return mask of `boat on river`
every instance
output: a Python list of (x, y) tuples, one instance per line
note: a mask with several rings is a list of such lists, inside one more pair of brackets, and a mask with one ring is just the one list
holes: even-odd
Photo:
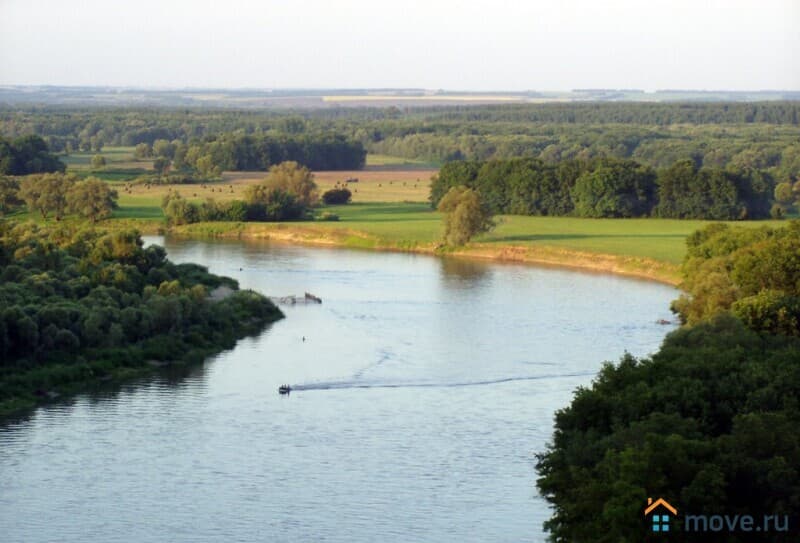
[(281, 385), (278, 390), (281, 395), (289, 394), (291, 392), (291, 388), (290, 385)]

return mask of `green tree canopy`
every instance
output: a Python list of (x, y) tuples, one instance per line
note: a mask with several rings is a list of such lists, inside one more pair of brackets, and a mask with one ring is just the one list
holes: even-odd
[(37, 135), (28, 135), (10, 141), (0, 136), (0, 175), (25, 175), (37, 173), (65, 171), (66, 166), (49, 152), (49, 147), (43, 138)]
[(632, 161), (607, 161), (592, 171), (584, 173), (577, 179), (572, 191), (576, 214), (585, 217), (616, 217), (629, 218), (649, 215), (656, 201), (655, 171)]
[(0, 216), (7, 214), (23, 204), (23, 202), (20, 198), (19, 193), (19, 184), (17, 180), (9, 177), (0, 176)]
[(67, 193), (78, 180), (74, 174), (52, 173), (32, 175), (23, 179), (20, 184), (19, 196), (26, 204), (30, 211), (38, 211), (44, 219), (52, 213), (58, 221), (62, 218), (67, 209)]
[(735, 228), (722, 224), (712, 224), (687, 238), (687, 254), (683, 265), (684, 279), (682, 286), (684, 293), (672, 305), (684, 323), (694, 324), (713, 317), (720, 313), (731, 311), (754, 329), (772, 333), (800, 335), (800, 267), (800, 221), (792, 221), (784, 228)]
[[(606, 364), (590, 387), (577, 390), (570, 406), (556, 413), (555, 433), (546, 451), (538, 455), (538, 488), (553, 508), (552, 518), (544, 524), (553, 541), (615, 543), (622, 541), (646, 541), (648, 527), (641, 513), (648, 497), (664, 497), (683, 513), (743, 515), (782, 514), (794, 515), (800, 499), (800, 439), (794, 429), (800, 422), (797, 392), (800, 388), (800, 340), (795, 337), (760, 335), (728, 315), (670, 334), (653, 358), (638, 360), (627, 354), (617, 365)], [(706, 534), (680, 534), (681, 526), (674, 526), (676, 541), (723, 541), (733, 543), (752, 541), (751, 533), (726, 533), (724, 539), (705, 539)], [(758, 541), (777, 543), (787, 541), (785, 533), (759, 534)]]
[(155, 159), (153, 163), (153, 167), (157, 174), (162, 175), (166, 173), (170, 166), (170, 161), (167, 157), (160, 156)]
[(265, 186), (272, 189), (277, 189), (293, 195), (296, 199), (298, 203), (306, 207), (310, 207), (314, 205), (318, 202), (319, 196), (316, 183), (313, 175), (309, 169), (293, 161), (286, 161), (270, 167), (268, 175), (264, 182)]
[(117, 192), (111, 189), (107, 183), (94, 177), (90, 177), (82, 181), (75, 183), (67, 193), (68, 210), (87, 218), (94, 222), (111, 216), (112, 212), (116, 207)]
[(444, 239), (447, 244), (455, 246), (463, 245), (479, 233), (489, 231), (494, 225), (491, 214), (486, 206), (481, 200), (478, 192), (465, 186), (459, 186), (451, 188), (439, 202), (437, 209), (444, 214)]

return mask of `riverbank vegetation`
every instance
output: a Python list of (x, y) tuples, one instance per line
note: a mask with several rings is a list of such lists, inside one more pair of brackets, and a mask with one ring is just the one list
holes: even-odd
[[(208, 355), (233, 346), (238, 338), (261, 331), (265, 325), (283, 316), (269, 300), (253, 291), (240, 291), (235, 280), (210, 274), (203, 266), (171, 263), (161, 246), (145, 246), (136, 231), (107, 232), (64, 224), (47, 226), (2, 221), (0, 229), (0, 415), (104, 382), (119, 380), (153, 371), (160, 367), (201, 361)], [(211, 294), (220, 286), (222, 295)]]
[[(753, 104), (556, 104), (415, 108), (367, 108), (308, 111), (162, 110), (83, 108), (0, 110), (0, 132), (12, 138), (34, 131), (52, 145), (73, 173), (105, 179), (120, 196), (107, 227), (122, 228), (132, 224), (149, 232), (167, 228), (221, 235), (274, 235), (274, 228), (266, 224), (242, 226), (242, 222), (307, 218), (332, 219), (294, 225), (305, 241), (408, 250), (433, 250), (443, 231), (442, 214), (424, 213), (417, 203), (428, 198), (435, 205), (451, 186), (465, 185), (476, 190), (498, 220), (495, 230), (478, 235), (464, 251), (517, 258), (535, 247), (537, 254), (565, 252), (557, 259), (604, 267), (600, 257), (646, 259), (633, 268), (671, 269), (660, 278), (674, 283), (685, 248), (683, 238), (705, 223), (694, 221), (679, 225), (665, 218), (732, 220), (791, 216), (796, 210), (800, 153), (796, 139), (797, 103), (776, 102)], [(326, 141), (326, 137), (360, 144), (362, 150), (391, 152), (408, 158), (373, 155), (369, 171), (314, 172), (320, 194), (347, 186), (352, 203), (347, 210), (331, 201), (323, 209), (301, 209), (292, 191), (264, 190), (264, 172), (224, 172), (225, 168), (251, 167), (273, 143), (288, 146), (268, 153), (270, 162), (301, 141)], [(428, 192), (431, 170), (418, 169), (427, 163), (456, 159), (444, 165)], [(15, 178), (3, 183), (11, 187), (4, 209), (19, 208), (13, 197)], [(630, 218), (628, 223), (584, 220), (597, 217)], [(91, 165), (93, 156), (100, 154), (108, 160), (99, 170)], [(411, 169), (392, 172), (397, 160)], [(250, 198), (260, 201), (258, 209), (251, 210)]]
[[(800, 221), (782, 228), (745, 229), (713, 224), (691, 236), (684, 266), (686, 293), (674, 306), (687, 326), (669, 335), (656, 355), (638, 360), (627, 354), (617, 365), (606, 364), (591, 386), (577, 391), (571, 405), (557, 413), (555, 435), (547, 450), (538, 456), (539, 489), (555, 510), (546, 527), (554, 541), (613, 541), (644, 540), (648, 527), (642, 512), (648, 497), (664, 497), (684, 514), (769, 515), (794, 515), (800, 502), (800, 440), (793, 429), (800, 423), (800, 305)], [(786, 541), (787, 533), (761, 533), (759, 541)], [(724, 540), (732, 542), (749, 541), (747, 533), (729, 533)], [(706, 540), (701, 537), (683, 535), (683, 540)]]
[(271, 167), (266, 178), (261, 183), (248, 185), (244, 194), (244, 200), (229, 200), (221, 202), (209, 197), (202, 203), (195, 203), (184, 198), (176, 191), (171, 191), (163, 197), (161, 207), (169, 225), (191, 224), (197, 222), (255, 221), (260, 222), (276, 222), (305, 219), (311, 219), (311, 209), (318, 203), (319, 197), (317, 186), (311, 171), (295, 162), (284, 162)]

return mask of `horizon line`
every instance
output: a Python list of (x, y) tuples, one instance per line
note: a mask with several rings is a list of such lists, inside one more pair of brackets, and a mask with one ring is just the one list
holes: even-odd
[(218, 86), (162, 86), (102, 84), (82, 85), (50, 83), (0, 83), (0, 89), (13, 88), (56, 88), (79, 89), (112, 89), (154, 91), (255, 91), (264, 92), (287, 91), (343, 91), (350, 92), (361, 91), (382, 92), (391, 91), (414, 92), (494, 94), (558, 93), (620, 92), (651, 94), (672, 92), (717, 93), (788, 93), (800, 92), (800, 88), (795, 89), (785, 88), (762, 88), (740, 89), (710, 88), (673, 88), (651, 89), (615, 87), (584, 87), (569, 89), (538, 89), (534, 88), (520, 89), (468, 89), (433, 87), (382, 86), (378, 87), (306, 86), (234, 86), (230, 87)]

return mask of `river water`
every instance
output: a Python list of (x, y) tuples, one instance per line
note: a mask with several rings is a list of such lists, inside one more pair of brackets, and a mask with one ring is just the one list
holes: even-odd
[[(568, 404), (576, 387), (589, 384), (604, 360), (617, 360), (626, 350), (638, 356), (655, 351), (670, 328), (655, 323), (671, 316), (667, 306), (677, 291), (659, 284), (600, 274), (414, 255), (282, 246), (256, 242), (211, 242), (150, 238), (165, 245), (172, 260), (202, 262), (214, 272), (237, 278), (243, 287), (278, 296), (311, 292), (323, 298), (323, 304), (283, 307), (287, 318), (184, 374), (152, 377), (103, 394), (83, 395), (0, 426), (0, 539), (4, 542), (220, 542), (224, 541), (437, 542), (543, 542), (542, 524), (550, 511), (535, 489), (535, 456), (551, 437), (554, 411)], [(283, 382), (296, 387), (288, 397), (276, 394)]]

